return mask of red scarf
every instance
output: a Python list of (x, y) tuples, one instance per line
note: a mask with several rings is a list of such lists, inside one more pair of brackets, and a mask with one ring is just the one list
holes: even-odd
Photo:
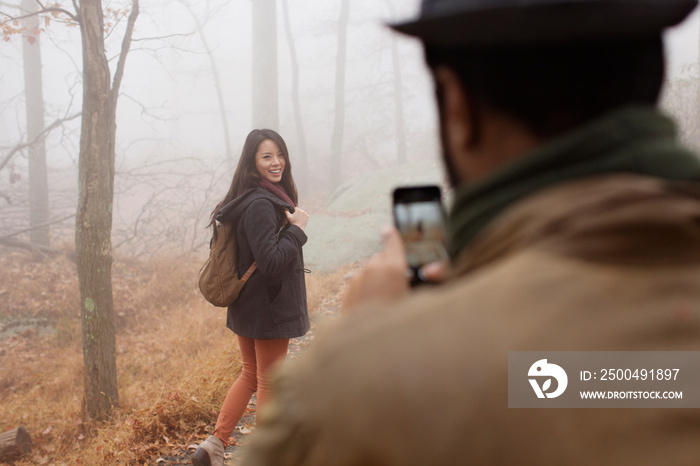
[(296, 205), (289, 196), (281, 185), (277, 183), (274, 183), (265, 178), (261, 178), (260, 186), (266, 189), (274, 194), (284, 201), (291, 205), (291, 206), (296, 207)]

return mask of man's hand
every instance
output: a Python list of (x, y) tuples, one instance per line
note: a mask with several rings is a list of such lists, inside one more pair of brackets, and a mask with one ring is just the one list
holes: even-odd
[(382, 236), (384, 244), (384, 249), (372, 257), (366, 267), (354, 277), (345, 296), (343, 307), (344, 311), (369, 301), (385, 300), (392, 300), (409, 293), (409, 278), (407, 274), (407, 262), (403, 242), (399, 233), (395, 228), (387, 226), (382, 229)]
[[(410, 278), (404, 245), (400, 234), (394, 227), (386, 226), (381, 230), (385, 249), (372, 257), (366, 267), (354, 277), (346, 293), (343, 304), (344, 312), (365, 302), (381, 300), (388, 301), (396, 299), (410, 292)], [(422, 267), (418, 273), (422, 280), (428, 283), (437, 284), (447, 279), (449, 267), (448, 262), (433, 262)]]
[(421, 267), (418, 273), (423, 282), (435, 284), (445, 281), (448, 277), (449, 271), (449, 264), (446, 260), (445, 262), (435, 262), (429, 263)]

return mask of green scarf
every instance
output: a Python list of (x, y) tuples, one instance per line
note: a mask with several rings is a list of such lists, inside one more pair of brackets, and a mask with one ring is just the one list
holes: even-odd
[(562, 181), (611, 172), (628, 172), (648, 175), (671, 180), (700, 180), (700, 159), (678, 142), (674, 122), (652, 107), (632, 107), (613, 112), (544, 145), (506, 165), (488, 177), (457, 190), (449, 221), (450, 255), (453, 260), (484, 227), (502, 211), (518, 200), (543, 188)]

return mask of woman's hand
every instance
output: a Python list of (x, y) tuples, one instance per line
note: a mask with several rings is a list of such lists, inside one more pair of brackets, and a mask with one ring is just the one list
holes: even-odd
[(291, 225), (295, 225), (304, 230), (307, 224), (309, 219), (309, 215), (304, 211), (297, 207), (292, 214), (287, 209), (285, 212), (287, 218)]

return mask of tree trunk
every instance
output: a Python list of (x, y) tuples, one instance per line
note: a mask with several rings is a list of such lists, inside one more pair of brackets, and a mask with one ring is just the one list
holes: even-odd
[(297, 180), (300, 190), (304, 190), (306, 186), (308, 170), (308, 156), (300, 101), (299, 84), (299, 65), (293, 36), (291, 28), (291, 24), (287, 0), (282, 0), (282, 8), (285, 26), (286, 38), (289, 48), (292, 71), (292, 101), (296, 130), (297, 131), (299, 170), (295, 170)]
[[(49, 219), (49, 208), (46, 151), (44, 138), (39, 136), (44, 132), (44, 106), (42, 84), (42, 71), (38, 16), (31, 16), (23, 20), (24, 33), (22, 42), (27, 122), (27, 141), (37, 141), (28, 147), (29, 163), (28, 179), (29, 185), (29, 221), (31, 229), (30, 234), (30, 243), (37, 245), (49, 247), (49, 228), (47, 224)], [(37, 11), (39, 6), (35, 0), (22, 0), (21, 7), (24, 15)], [(39, 228), (33, 228), (39, 225), (47, 225)]]
[(335, 114), (332, 134), (330, 167), (329, 182), (329, 194), (342, 183), (342, 146), (345, 115), (345, 76), (346, 62), (347, 34), (349, 14), (349, 0), (341, 0), (341, 10), (338, 23), (338, 33), (336, 63), (335, 92)]
[(112, 252), (111, 237), (115, 158), (116, 106), (127, 53), (129, 49), (134, 23), (138, 14), (138, 0), (132, 0), (132, 6), (113, 83), (110, 88), (110, 71), (104, 47), (104, 22), (101, 0), (81, 0), (79, 6), (79, 16), (83, 51), (83, 101), (79, 164), (79, 195), (76, 222), (76, 257), (79, 280), (85, 376), (85, 402), (87, 416), (98, 421), (108, 418), (114, 406), (118, 406), (114, 317), (111, 277)]
[(112, 407), (118, 405), (114, 318), (111, 279), (111, 235), (114, 182), (115, 111), (110, 84), (110, 72), (104, 48), (102, 0), (82, 0), (79, 5), (83, 50), (83, 99), (79, 165), (79, 199), (76, 222), (76, 250), (81, 302), (83, 349), (85, 369), (85, 392), (86, 412), (91, 419), (104, 420), (111, 414)]
[(0, 463), (10, 463), (30, 454), (32, 449), (30, 436), (24, 427), (22, 425), (16, 429), (0, 434)]
[(254, 128), (267, 128), (275, 130), (279, 130), (277, 67), (277, 35), (276, 12), (276, 0), (253, 0), (252, 5), (253, 28), (252, 81), (252, 124)]

